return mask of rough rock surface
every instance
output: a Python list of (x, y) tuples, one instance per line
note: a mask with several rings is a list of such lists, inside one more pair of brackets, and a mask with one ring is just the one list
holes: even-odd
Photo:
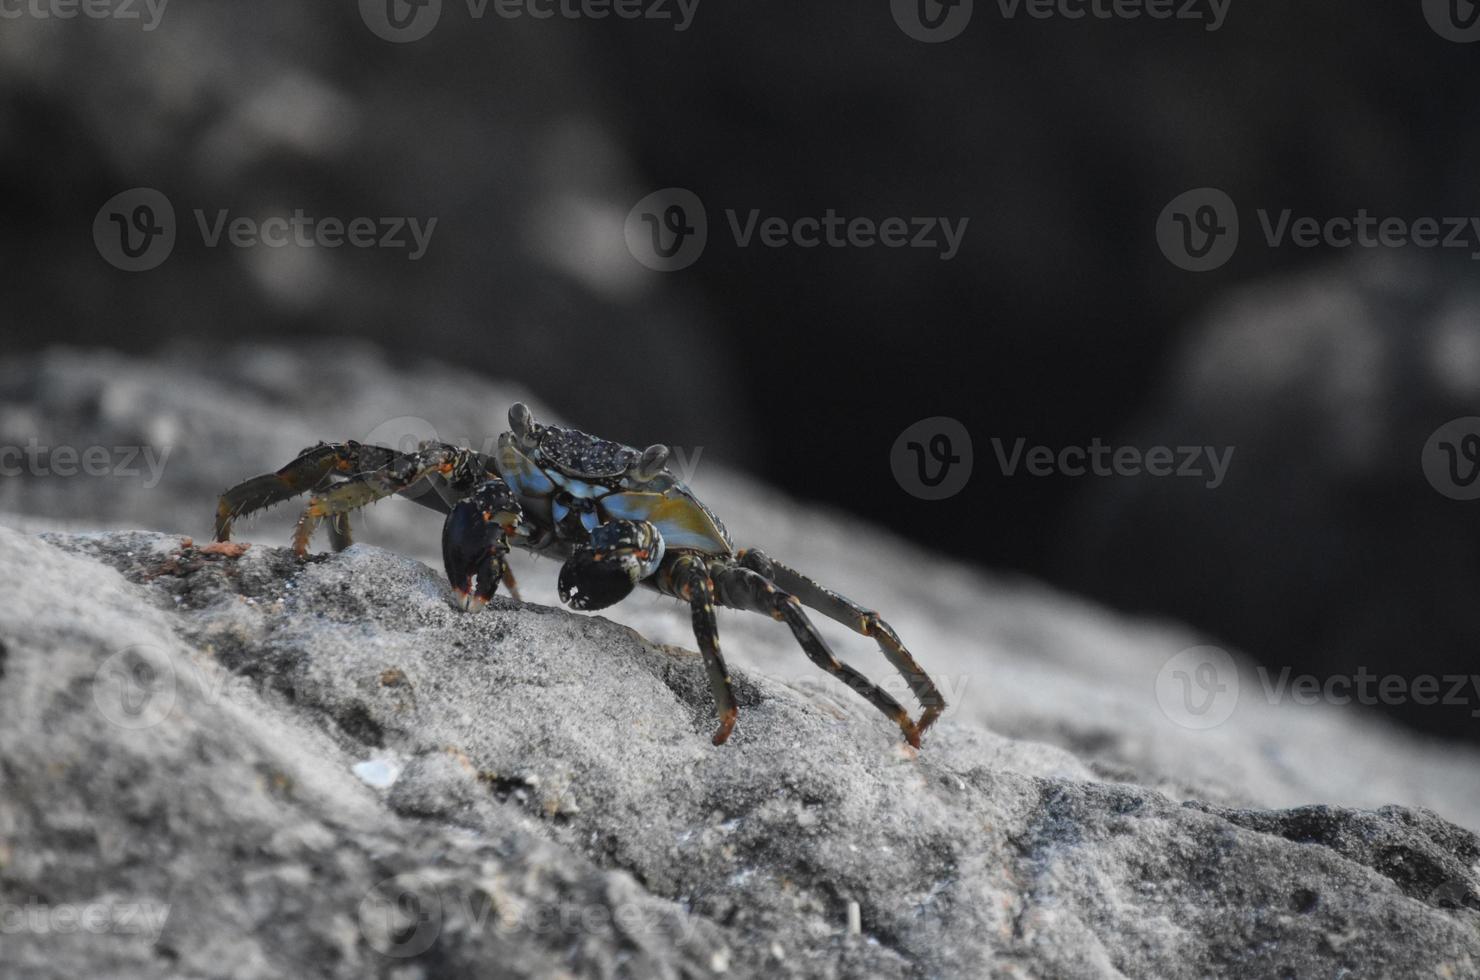
[[(242, 349), (208, 368), (72, 352), (0, 365), (0, 442), (29, 432), (51, 447), (141, 443), (174, 447), (157, 487), (127, 476), (6, 478), (0, 532), (0, 957), (15, 976), (523, 976), (1460, 977), (1480, 975), (1480, 755), (1411, 736), (1354, 710), (1271, 702), (1247, 670), (1231, 716), (1207, 731), (1179, 727), (1154, 696), (1160, 669), (1199, 638), (1173, 626), (1127, 621), (1027, 583), (996, 580), (921, 552), (883, 531), (808, 510), (702, 462), (692, 480), (738, 534), (881, 608), (947, 689), (954, 707), (915, 756), (862, 700), (818, 674), (774, 622), (735, 614), (720, 620), (743, 711), (730, 744), (711, 746), (712, 708), (681, 608), (641, 597), (598, 617), (553, 608), (552, 563), (519, 563), (526, 603), (501, 598), (478, 617), (454, 612), (435, 560), (438, 517), (399, 500), (377, 507), (354, 548), (300, 562), (281, 546), (285, 515), (243, 529), (246, 551), (203, 549), (214, 495), (224, 484), (277, 464), (314, 437), (359, 436), (412, 409), (447, 433), (495, 432), (511, 390), (464, 376), (429, 387), (413, 368), (393, 373), (367, 356), (324, 372), (282, 350)], [(888, 672), (869, 642), (824, 626), (846, 658), (882, 681)], [(71, 525), (149, 525), (157, 531), (59, 529)]]

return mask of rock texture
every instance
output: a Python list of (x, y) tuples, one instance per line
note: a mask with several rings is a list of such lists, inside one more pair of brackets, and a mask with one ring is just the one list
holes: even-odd
[[(214, 494), (227, 483), (277, 464), (314, 437), (359, 436), (410, 410), (451, 434), (493, 433), (513, 390), (470, 377), (389, 371), (367, 352), (323, 371), (285, 350), (240, 349), (206, 365), (73, 352), (0, 365), (0, 443), (30, 434), (50, 446), (173, 446), (156, 487), (127, 476), (6, 478), (0, 539), (0, 956), (15, 976), (276, 976), (1463, 977), (1480, 973), (1480, 758), (1471, 750), (1419, 740), (1355, 710), (1270, 703), (1248, 671), (1229, 719), (1203, 732), (1179, 727), (1154, 696), (1159, 670), (1198, 638), (1173, 626), (1124, 620), (1024, 582), (1001, 582), (931, 556), (882, 531), (809, 511), (702, 461), (692, 480), (737, 533), (881, 608), (946, 688), (954, 706), (916, 756), (863, 701), (814, 670), (776, 623), (735, 614), (720, 621), (743, 712), (730, 744), (711, 746), (712, 709), (681, 608), (641, 597), (598, 617), (555, 608), (550, 562), (519, 563), (526, 603), (502, 597), (478, 617), (454, 612), (434, 560), (438, 517), (399, 500), (377, 507), (349, 551), (297, 561), (281, 544), (286, 515), (243, 529), (249, 549), (204, 548)], [(869, 642), (826, 628), (846, 658), (879, 679), (888, 673)], [(158, 529), (82, 531), (66, 523)]]

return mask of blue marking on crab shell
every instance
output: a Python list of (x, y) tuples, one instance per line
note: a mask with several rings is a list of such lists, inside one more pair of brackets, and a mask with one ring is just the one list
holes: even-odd
[(546, 473), (538, 467), (535, 463), (512, 446), (501, 445), (498, 460), (498, 470), (505, 481), (517, 495), (530, 499), (545, 497), (553, 493), (555, 485)]
[(573, 497), (594, 500), (610, 492), (606, 487), (589, 483), (581, 479), (568, 476), (557, 471), (548, 471), (544, 474), (555, 485), (569, 492)]
[[(596, 511), (593, 509), (580, 512), (580, 521), (587, 531), (593, 531), (602, 523)], [(557, 500), (551, 502), (551, 508), (554, 521), (557, 524), (561, 523), (572, 510), (568, 505)]]

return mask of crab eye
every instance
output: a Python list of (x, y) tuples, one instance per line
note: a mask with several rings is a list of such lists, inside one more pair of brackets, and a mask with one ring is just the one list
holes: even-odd
[(645, 482), (651, 480), (660, 474), (666, 464), (670, 451), (668, 447), (660, 444), (654, 444), (646, 449), (632, 466), (630, 472), (634, 479)]
[(525, 448), (533, 448), (538, 442), (535, 423), (530, 409), (523, 402), (513, 403), (509, 410), (508, 417), (510, 430)]

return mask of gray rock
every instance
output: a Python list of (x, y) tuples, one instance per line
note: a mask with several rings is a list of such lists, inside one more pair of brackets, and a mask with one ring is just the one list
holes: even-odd
[[(551, 562), (517, 564), (526, 602), (501, 597), (477, 617), (454, 611), (435, 565), (438, 515), (398, 500), (377, 508), (350, 550), (300, 561), (281, 545), (289, 514), (242, 529), (256, 543), (238, 556), (201, 549), (217, 490), (279, 463), (307, 441), (368, 432), (409, 404), (418, 381), (367, 361), (355, 367), (355, 398), (334, 399), (332, 378), (304, 404), (163, 364), (61, 352), (41, 364), (0, 366), (0, 422), (29, 411), (50, 446), (112, 445), (175, 418), (175, 446), (161, 482), (146, 491), (125, 477), (29, 476), (0, 482), (9, 527), (0, 527), (0, 938), (7, 971), (22, 976), (604, 976), (1377, 977), (1480, 976), (1480, 760), (1474, 750), (1416, 739), (1352, 709), (1276, 700), (1237, 658), (1236, 699), (1221, 725), (1192, 731), (1154, 691), (1169, 658), (1202, 639), (1172, 625), (1129, 621), (1026, 582), (1001, 581), (919, 551), (894, 535), (803, 508), (716, 466), (698, 466), (693, 482), (738, 534), (882, 609), (948, 691), (953, 707), (916, 755), (867, 704), (812, 668), (779, 625), (757, 616), (723, 615), (721, 627), (742, 708), (731, 743), (712, 747), (713, 710), (682, 608), (639, 596), (599, 617), (556, 609)], [(475, 410), (496, 425), (511, 389), (457, 377), (419, 393), (420, 413), (457, 432)], [(878, 679), (888, 673), (870, 642), (824, 626), (842, 655)], [(225, 363), (279, 362), (302, 371), (288, 352), (257, 349)], [(59, 525), (132, 523), (161, 531), (80, 531)], [(26, 394), (26, 371), (59, 379)]]

